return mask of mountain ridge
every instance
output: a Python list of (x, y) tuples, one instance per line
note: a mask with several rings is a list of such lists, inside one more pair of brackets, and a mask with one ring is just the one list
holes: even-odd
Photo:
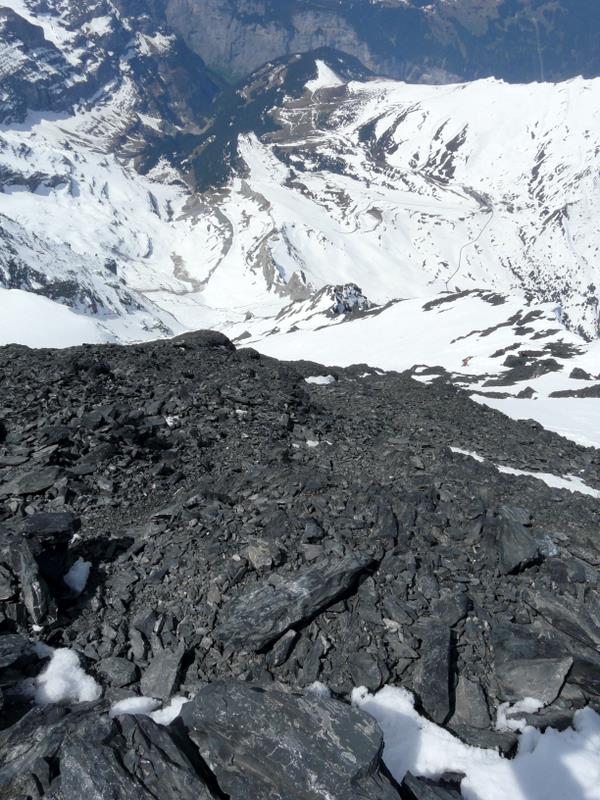
[[(333, 298), (359, 292), (389, 333), (400, 316), (395, 335), (405, 337), (404, 308), (415, 336), (432, 345), (415, 360), (465, 389), (515, 398), (529, 392), (532, 416), (555, 393), (596, 393), (593, 341), (598, 333), (598, 283), (594, 226), (600, 104), (597, 80), (515, 86), (494, 80), (439, 86), (413, 85), (375, 77), (353, 58), (327, 48), (273, 60), (234, 87), (220, 88), (200, 62), (190, 61), (207, 93), (197, 103), (170, 91), (172, 86), (189, 80), (190, 72), (178, 72), (184, 46), (138, 7), (138, 17), (118, 17), (114, 8), (101, 4), (69, 16), (67, 5), (44, 11), (38, 25), (63, 53), (64, 63), (82, 63), (83, 44), (99, 59), (96, 68), (107, 78), (92, 100), (29, 113), (24, 122), (5, 123), (0, 130), (1, 305), (0, 339), (33, 345), (145, 340), (207, 326), (285, 357), (295, 357), (299, 340), (312, 349), (314, 326), (324, 327), (332, 363), (348, 363), (335, 349), (342, 319), (350, 342), (359, 330), (370, 336), (378, 329), (369, 316), (367, 327), (346, 306)], [(444, 317), (427, 310), (439, 301), (448, 321), (467, 309), (474, 315), (434, 342), (427, 328)], [(485, 306), (474, 301), (476, 294), (503, 297), (496, 323), (506, 336), (486, 334)], [(512, 387), (483, 386), (512, 372), (504, 362), (511, 354), (523, 364)], [(400, 355), (386, 365), (402, 369), (416, 366)], [(44, 321), (45, 336), (26, 324), (33, 315)], [(476, 352), (472, 373), (460, 366)], [(107, 40), (122, 48), (109, 55)], [(465, 339), (465, 352), (449, 338)], [(518, 156), (505, 148), (509, 138)]]

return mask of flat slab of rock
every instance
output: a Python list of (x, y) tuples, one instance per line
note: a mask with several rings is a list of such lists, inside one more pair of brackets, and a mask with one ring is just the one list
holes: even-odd
[(61, 475), (61, 470), (57, 467), (46, 467), (22, 474), (0, 487), (0, 497), (8, 496), (12, 495), (19, 496), (31, 494), (36, 494), (45, 491), (53, 486)]
[(541, 615), (546, 621), (566, 635), (588, 647), (596, 651), (600, 648), (600, 602), (593, 593), (589, 599), (587, 609), (582, 604), (565, 595), (561, 596), (554, 595), (549, 592), (532, 590), (525, 593), (524, 600)]
[(431, 719), (438, 724), (445, 722), (449, 715), (451, 706), (449, 685), (450, 675), (451, 634), (448, 626), (442, 623), (432, 622), (426, 626), (422, 642), (422, 656), (419, 664), (417, 686), (423, 708)]
[(290, 628), (312, 618), (351, 589), (359, 575), (373, 564), (372, 558), (365, 556), (351, 556), (335, 561), (324, 561), (288, 579), (265, 583), (238, 598), (222, 611), (222, 621), (215, 633), (218, 640), (237, 646), (251, 648), (256, 651), (262, 650), (278, 638)]
[(527, 520), (520, 518), (519, 509), (514, 508), (502, 507), (499, 522), (498, 545), (500, 568), (504, 574), (511, 574), (536, 562), (541, 557), (538, 543), (528, 527), (523, 523)]
[(27, 538), (35, 538), (43, 541), (47, 539), (53, 540), (68, 541), (79, 528), (80, 524), (79, 518), (73, 512), (39, 512), (28, 517), (24, 520), (22, 529), (24, 534)]
[(528, 659), (509, 661), (496, 667), (496, 674), (499, 684), (501, 700), (515, 702), (527, 697), (534, 698), (542, 702), (545, 707), (550, 704), (558, 697), (573, 662), (573, 658), (567, 657), (559, 659)]
[(183, 655), (186, 650), (180, 645), (176, 650), (159, 652), (152, 659), (141, 679), (141, 686), (142, 692), (145, 696), (163, 700), (169, 699), (177, 688)]
[(380, 771), (383, 740), (381, 731), (372, 717), (337, 700), (319, 698), (313, 695), (266, 690), (250, 684), (230, 682), (215, 682), (202, 689), (195, 698), (182, 709), (182, 721), (206, 762), (214, 773), (222, 790), (234, 800), (335, 800), (358, 798), (362, 800), (398, 800), (398, 795)]
[(455, 691), (455, 710), (452, 719), (452, 726), (463, 725), (478, 729), (487, 729), (490, 724), (490, 718), (484, 693), (479, 683), (471, 681), (464, 676), (460, 676)]
[(134, 682), (138, 675), (138, 669), (136, 665), (124, 658), (118, 657), (107, 657), (97, 663), (96, 669), (103, 679), (111, 685), (115, 687), (124, 687)]

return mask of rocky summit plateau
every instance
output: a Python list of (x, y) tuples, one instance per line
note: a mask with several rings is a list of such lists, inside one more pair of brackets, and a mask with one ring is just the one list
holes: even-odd
[[(599, 452), (559, 437), (532, 421), (515, 421), (474, 401), (442, 375), (425, 386), (406, 373), (382, 372), (360, 364), (342, 370), (305, 362), (286, 363), (234, 345), (220, 333), (203, 331), (139, 345), (89, 345), (59, 350), (7, 346), (0, 349), (0, 551), (0, 798), (98, 800), (166, 798), (448, 800), (477, 797), (478, 769), (525, 781), (527, 760), (563, 736), (593, 735), (600, 703), (600, 637)], [(557, 758), (548, 768), (557, 791), (568, 791), (568, 777)]]

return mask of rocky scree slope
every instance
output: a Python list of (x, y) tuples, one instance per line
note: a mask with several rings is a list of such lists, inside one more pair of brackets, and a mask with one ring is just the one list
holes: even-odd
[[(0, 349), (0, 671), (5, 719), (0, 735), (0, 795), (75, 799), (89, 781), (101, 797), (323, 797), (426, 797), (432, 786), (394, 786), (381, 762), (381, 733), (369, 716), (345, 704), (353, 687), (397, 684), (414, 691), (420, 712), (470, 743), (512, 751), (516, 736), (494, 728), (498, 704), (536, 696), (544, 706), (527, 720), (536, 727), (567, 726), (578, 707), (600, 707), (598, 498), (598, 451), (577, 446), (528, 422), (516, 422), (470, 401), (460, 390), (440, 382), (426, 388), (406, 374), (380, 374), (364, 366), (327, 370), (312, 363), (282, 363), (233, 346), (221, 333), (201, 332), (135, 346), (88, 346), (56, 351), (11, 346)], [(14, 688), (39, 674), (49, 653), (33, 644), (72, 649), (104, 694), (91, 702), (30, 707)], [(112, 703), (139, 694), (166, 702), (176, 694), (193, 697), (177, 720), (162, 728), (150, 718), (106, 715)], [(590, 495), (550, 488), (534, 477), (501, 474), (495, 465), (578, 477)], [(78, 595), (62, 578), (80, 558), (92, 564), (89, 580)], [(335, 695), (325, 700), (305, 692), (316, 680), (328, 685)], [(456, 787), (435, 786), (436, 798), (457, 798)]]

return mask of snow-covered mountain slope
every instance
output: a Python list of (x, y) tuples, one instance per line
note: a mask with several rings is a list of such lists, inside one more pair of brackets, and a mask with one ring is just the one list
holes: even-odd
[[(3, 0), (0, 4), (0, 123), (23, 122), (30, 111), (71, 113), (74, 104), (85, 101), (95, 104), (101, 96), (118, 91), (125, 82), (135, 85), (135, 110), (160, 119), (162, 129), (170, 126), (174, 130), (195, 130), (221, 84), (209, 72), (201, 59), (187, 48), (181, 39), (154, 25), (144, 13), (129, 15), (122, 13), (111, 0), (92, 0), (83, 4), (67, 0)], [(140, 119), (132, 117), (130, 124), (133, 128)]]
[[(591, 339), (598, 335), (599, 237), (593, 221), (598, 215), (598, 165), (600, 158), (600, 81), (575, 80), (561, 85), (512, 86), (493, 81), (442, 87), (415, 86), (380, 80), (344, 81), (349, 67), (330, 55), (329, 64), (306, 56), (269, 66), (218, 104), (211, 123), (198, 137), (188, 136), (182, 148), (189, 154), (183, 165), (203, 188), (196, 193), (177, 180), (165, 157), (168, 147), (159, 118), (138, 111), (139, 88), (134, 78), (126, 75), (94, 103), (59, 119), (36, 118), (0, 129), (0, 212), (43, 240), (69, 244), (79, 259), (97, 255), (103, 263), (115, 260), (118, 274), (132, 290), (144, 292), (188, 329), (238, 317), (248, 310), (276, 314), (291, 299), (307, 298), (327, 284), (357, 283), (376, 304), (451, 289), (487, 288), (509, 294), (524, 294), (560, 307), (564, 324)], [(156, 165), (144, 179), (132, 168), (138, 151), (153, 151)], [(137, 142), (131, 128), (134, 117), (138, 126)]]
[[(0, 298), (2, 336), (30, 343), (119, 340), (168, 335), (183, 329), (169, 313), (159, 309), (119, 272), (119, 260), (142, 260), (152, 245), (143, 223), (146, 219), (157, 240), (162, 238), (160, 214), (171, 215), (167, 201), (178, 193), (138, 174), (143, 169), (165, 180), (163, 149), (169, 150), (177, 139), (199, 131), (212, 98), (220, 88), (200, 60), (177, 38), (151, 26), (146, 17), (126, 17), (108, 0), (77, 4), (62, 0), (2, 0), (0, 7)], [(59, 327), (53, 337), (43, 332), (54, 320)], [(23, 299), (18, 291), (34, 292), (43, 299)], [(27, 320), (35, 320), (38, 330), (27, 327)], [(67, 306), (55, 310), (47, 300)], [(16, 329), (7, 320), (22, 320)], [(88, 321), (73, 317), (88, 314)]]
[[(213, 130), (234, 129), (239, 136), (232, 181), (213, 205), (213, 221), (221, 242), (231, 228), (237, 233), (225, 254), (216, 250), (205, 266), (215, 282), (231, 257), (280, 284), (303, 285), (307, 294), (327, 283), (357, 282), (375, 302), (427, 292), (431, 286), (453, 289), (487, 287), (504, 292), (524, 292), (561, 306), (566, 324), (590, 338), (598, 334), (599, 239), (592, 221), (597, 214), (600, 147), (600, 81), (577, 80), (559, 85), (512, 86), (494, 81), (443, 87), (414, 86), (377, 79), (343, 84), (321, 63), (319, 78), (272, 110), (270, 88), (263, 109), (257, 102), (255, 88), (243, 109), (252, 108), (252, 120), (267, 118), (273, 127), (254, 125), (255, 135), (241, 108), (219, 120)], [(286, 69), (280, 65), (269, 77), (286, 85)], [(195, 166), (201, 177), (206, 167), (201, 151)]]
[[(598, 214), (600, 81), (577, 80), (558, 85), (511, 86), (495, 81), (440, 87), (415, 86), (370, 78), (353, 59), (326, 51), (268, 64), (239, 88), (222, 93), (204, 117), (182, 112), (178, 122), (167, 119), (172, 97), (167, 81), (160, 92), (130, 66), (139, 59), (153, 75), (176, 44), (159, 32), (133, 36), (128, 50), (92, 101), (52, 111), (29, 111), (23, 121), (5, 121), (0, 131), (0, 339), (36, 345), (149, 338), (210, 326), (272, 354), (339, 364), (362, 361), (381, 368), (441, 367), (458, 384), (484, 394), (549, 396), (556, 391), (579, 391), (594, 386), (596, 346), (583, 341), (598, 336), (599, 237), (593, 221)], [(57, 33), (44, 16), (43, 34), (73, 60), (72, 39)], [(589, 380), (568, 377), (575, 366), (589, 375)], [(501, 382), (511, 369), (512, 389)]]

